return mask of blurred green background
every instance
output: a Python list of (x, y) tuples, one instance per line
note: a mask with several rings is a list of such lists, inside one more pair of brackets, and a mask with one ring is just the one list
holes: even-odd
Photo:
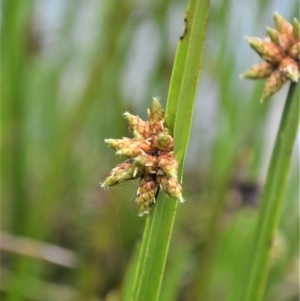
[[(101, 189), (99, 184), (121, 160), (104, 143), (104, 138), (118, 138), (130, 135), (123, 114), (126, 110), (145, 119), (152, 96), (159, 96), (165, 106), (177, 41), (180, 34), (187, 1), (177, 0), (109, 1), (79, 0), (1, 0), (1, 272), (0, 295), (2, 300), (62, 300), (121, 301), (131, 261), (136, 255), (146, 219), (137, 216), (138, 211), (134, 202), (138, 181), (127, 182), (107, 190)], [(244, 273), (259, 208), (259, 201), (288, 86), (264, 104), (259, 103), (263, 82), (241, 81), (238, 75), (260, 60), (243, 39), (244, 35), (265, 37), (265, 26), (274, 27), (273, 12), (277, 11), (288, 20), (299, 16), (299, 3), (295, 0), (218, 1), (212, 0), (204, 56), (194, 115), (194, 119), (183, 179), (183, 192), (186, 203), (179, 205), (162, 290), (161, 300), (200, 300), (199, 290), (207, 291), (205, 300), (236, 300)], [(280, 227), (271, 252), (273, 257), (265, 300), (280, 301), (295, 301), (299, 299), (299, 146), (298, 136)]]

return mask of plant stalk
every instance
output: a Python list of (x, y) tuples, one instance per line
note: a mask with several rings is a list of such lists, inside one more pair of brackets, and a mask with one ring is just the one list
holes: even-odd
[[(182, 180), (183, 165), (189, 139), (193, 113), (196, 91), (198, 84), (206, 31), (210, 0), (189, 0), (185, 16), (183, 28), (178, 44), (172, 75), (167, 103), (166, 114), (166, 122), (169, 128), (173, 131), (175, 144), (174, 154), (179, 163), (178, 179)], [(177, 205), (177, 201), (160, 194), (152, 214), (147, 219), (140, 254), (135, 277), (135, 283), (131, 300), (136, 301), (158, 301), (166, 260), (176, 213)]]
[(248, 273), (246, 277), (245, 288), (240, 299), (242, 301), (259, 301), (263, 300), (266, 282), (271, 258), (270, 253), (272, 249), (281, 214), (283, 201), (285, 193), (292, 155), (293, 148), (298, 127), (299, 117), (299, 84), (293, 83), (290, 86), (276, 140), (269, 167), (265, 186), (262, 198), (261, 209), (258, 221)]

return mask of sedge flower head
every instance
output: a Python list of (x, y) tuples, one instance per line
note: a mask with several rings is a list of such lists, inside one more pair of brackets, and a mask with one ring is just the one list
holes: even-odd
[(116, 150), (116, 154), (127, 157), (125, 161), (114, 168), (109, 175), (101, 185), (104, 188), (115, 185), (124, 181), (133, 179), (140, 178), (140, 184), (137, 193), (136, 201), (141, 215), (149, 213), (149, 210), (156, 201), (157, 194), (160, 188), (168, 195), (182, 202), (182, 189), (178, 181), (178, 163), (173, 154), (174, 142), (171, 131), (166, 126), (164, 112), (158, 99), (154, 98), (148, 113), (149, 120), (145, 121), (138, 117), (127, 112), (123, 114), (128, 122), (134, 138), (110, 139), (104, 139), (107, 144)]
[(281, 88), (287, 81), (298, 82), (300, 75), (300, 22), (294, 17), (292, 24), (290, 23), (277, 13), (275, 13), (274, 16), (275, 29), (267, 27), (268, 38), (264, 39), (253, 37), (246, 37), (246, 40), (250, 45), (260, 56), (264, 61), (254, 66), (243, 74), (242, 75), (243, 78), (258, 79), (267, 78), (262, 97), (263, 100), (267, 99), (281, 89)]

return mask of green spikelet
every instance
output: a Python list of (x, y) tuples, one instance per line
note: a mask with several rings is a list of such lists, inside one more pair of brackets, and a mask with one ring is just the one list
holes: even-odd
[(116, 153), (118, 155), (122, 155), (128, 157), (133, 158), (139, 155), (149, 152), (151, 149), (151, 148), (150, 144), (146, 141), (140, 141), (130, 140), (131, 142), (124, 147), (120, 148)]
[(280, 46), (283, 51), (286, 51), (292, 46), (293, 42), (293, 36), (290, 34), (279, 33), (277, 30), (267, 27), (267, 31), (270, 38), (272, 42), (279, 46)]
[(146, 172), (150, 174), (155, 174), (157, 171), (158, 157), (153, 156), (149, 155), (142, 155), (135, 157), (134, 160), (137, 166), (138, 166)]
[(149, 121), (150, 127), (153, 133), (158, 133), (163, 130), (164, 126), (163, 127), (164, 119), (164, 112), (158, 99), (159, 98), (153, 98), (153, 101), (149, 110), (148, 109)]
[(122, 138), (124, 139), (105, 139), (105, 143), (106, 143), (118, 151), (115, 153), (118, 155), (123, 155), (131, 158), (146, 153), (144, 152), (148, 152), (151, 150), (151, 146), (149, 142), (145, 140), (143, 141), (137, 141), (132, 139), (126, 138)]
[(166, 176), (157, 176), (157, 179), (160, 186), (168, 195), (176, 199), (180, 202), (183, 202), (184, 200), (182, 197), (182, 189), (176, 178), (170, 178)]
[(278, 69), (271, 74), (266, 83), (263, 91), (262, 100), (265, 100), (276, 93), (276, 92), (280, 90), (280, 89), (284, 84), (287, 80), (286, 76)]
[(163, 155), (159, 157), (159, 165), (158, 165), (162, 172), (168, 177), (173, 178), (177, 178), (178, 172), (178, 165), (177, 160), (173, 157), (175, 156), (171, 155), (167, 154), (168, 155)]
[(165, 128), (161, 133), (154, 137), (153, 143), (157, 149), (167, 151), (165, 152), (172, 151), (174, 147), (174, 141), (172, 137), (169, 133), (169, 130)]
[(134, 160), (130, 159), (120, 164), (111, 171), (110, 176), (106, 178), (104, 182), (100, 185), (104, 188), (115, 185), (124, 181), (134, 179), (140, 176), (141, 172), (140, 168), (136, 165)]
[(298, 42), (300, 39), (300, 22), (295, 18), (294, 18), (292, 23), (293, 29), (293, 36), (295, 41)]
[(113, 148), (117, 150), (125, 148), (129, 146), (132, 142), (132, 140), (128, 138), (125, 138), (121, 139), (105, 139), (104, 142)]
[(245, 39), (253, 49), (265, 60), (270, 63), (278, 63), (285, 56), (281, 48), (277, 45), (268, 41), (258, 38), (253, 37), (249, 37)]
[(144, 136), (137, 131), (135, 129), (133, 132), (134, 137), (137, 141), (141, 141), (145, 140)]
[(128, 112), (126, 112), (122, 115), (125, 117), (129, 124), (131, 129), (135, 134), (134, 135), (137, 140), (141, 140), (148, 139), (150, 136), (150, 128), (149, 123), (143, 120), (137, 116), (133, 115)]
[(243, 72), (242, 77), (246, 78), (255, 79), (260, 79), (268, 77), (274, 70), (274, 67), (270, 64), (266, 62), (262, 62), (262, 63), (255, 65), (250, 69), (244, 73)]
[(279, 43), (280, 33), (276, 30), (272, 28), (268, 27), (266, 28), (267, 30), (268, 36), (270, 37), (271, 41), (278, 45), (279, 45)]

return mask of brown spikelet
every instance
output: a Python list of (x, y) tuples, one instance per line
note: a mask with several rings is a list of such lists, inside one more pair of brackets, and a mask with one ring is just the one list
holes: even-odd
[(289, 56), (291, 57), (299, 63), (300, 59), (300, 42), (295, 43), (290, 49), (289, 52)]
[(283, 51), (282, 51), (281, 47), (269, 41), (258, 38), (248, 38), (246, 39), (249, 44), (264, 60), (272, 64), (275, 64), (281, 61), (284, 57), (285, 56)]
[(284, 34), (288, 36), (292, 37), (293, 30), (293, 26), (278, 13), (276, 11), (274, 14), (274, 21), (276, 28), (277, 29), (279, 33)]
[(137, 133), (141, 135), (141, 139), (137, 139), (139, 140), (148, 139), (150, 136), (150, 129), (149, 122), (143, 120), (137, 116), (133, 115), (128, 112), (125, 112), (123, 115), (127, 120), (132, 131)]
[(152, 176), (147, 174), (143, 176), (142, 175), (140, 185), (138, 189), (137, 194), (136, 203), (137, 203), (140, 214), (141, 215), (145, 215), (143, 214), (149, 213), (149, 209), (155, 202), (155, 198), (158, 188), (157, 182), (156, 181), (155, 176)]
[(158, 99), (157, 98), (153, 98), (153, 101), (150, 108), (148, 112), (149, 117), (149, 121), (150, 127), (152, 132), (156, 134), (160, 133), (164, 128), (164, 112), (161, 107), (161, 105)]
[(121, 155), (123, 155), (132, 158), (137, 156), (148, 152), (151, 150), (151, 146), (150, 143), (145, 140), (143, 141), (135, 141), (131, 140), (131, 143), (121, 148), (120, 147), (116, 153), (116, 154)]
[(112, 186), (127, 180), (134, 179), (140, 176), (141, 174), (141, 170), (137, 164), (131, 159), (129, 159), (124, 162), (120, 164), (111, 171), (110, 176), (106, 178), (104, 182), (100, 185), (104, 188), (110, 186)]
[(299, 76), (298, 64), (297, 63), (294, 59), (290, 57), (286, 57), (280, 62), (279, 66), (279, 70), (289, 79), (294, 82), (298, 82)]
[(287, 80), (287, 79), (282, 72), (278, 69), (271, 74), (266, 83), (264, 88), (262, 98), (263, 100), (268, 98), (273, 95), (278, 91), (279, 91), (284, 84)]
[(274, 68), (270, 63), (266, 62), (262, 62), (262, 63), (255, 65), (250, 69), (241, 75), (245, 78), (258, 79), (267, 78), (274, 70)]

